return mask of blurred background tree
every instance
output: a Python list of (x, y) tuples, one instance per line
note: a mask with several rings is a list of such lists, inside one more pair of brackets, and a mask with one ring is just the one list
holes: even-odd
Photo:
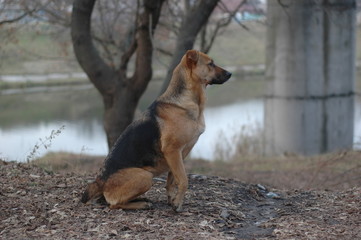
[[(128, 20), (133, 19), (125, 30), (128, 34), (123, 41), (120, 41), (111, 34), (111, 31), (106, 31), (100, 36), (109, 36), (105, 39), (91, 33), (91, 16), (94, 8), (95, 0), (91, 1), (87, 0), (75, 0), (73, 4), (71, 27), (71, 32), (74, 50), (77, 59), (80, 65), (102, 96), (105, 108), (104, 117), (104, 128), (106, 132), (109, 149), (111, 148), (121, 133), (133, 120), (135, 111), (139, 100), (152, 77), (152, 57), (153, 51), (152, 38), (159, 19), (163, 1), (150, 0), (136, 3), (133, 7), (135, 15)], [(101, 24), (108, 22), (106, 18), (112, 18), (112, 14), (106, 14), (106, 9), (112, 6), (101, 6), (99, 8)], [(113, 60), (113, 55), (118, 55), (119, 48), (115, 47), (113, 49), (106, 45), (106, 41), (115, 46), (121, 42), (124, 50), (120, 56), (120, 62)], [(104, 54), (108, 61), (106, 62), (99, 54), (97, 49), (93, 43), (95, 38), (103, 46)], [(133, 76), (127, 77), (128, 64), (133, 54), (135, 55)], [(119, 14), (132, 8), (132, 6), (124, 5), (119, 12)], [(99, 28), (101, 32), (105, 28)], [(117, 5), (123, 5), (118, 2)], [(117, 21), (109, 21), (113, 23)]]
[[(59, 36), (71, 32), (75, 55), (80, 65), (96, 88), (102, 96), (104, 105), (104, 127), (110, 148), (120, 134), (133, 119), (138, 102), (152, 77), (152, 62), (153, 48), (161, 55), (171, 56), (171, 63), (168, 68), (168, 76), (163, 86), (163, 90), (168, 84), (172, 72), (187, 49), (192, 49), (201, 29), (203, 28), (201, 49), (208, 52), (220, 30), (228, 25), (238, 9), (245, 1), (237, 1), (234, 9), (227, 9), (224, 4), (219, 4), (225, 16), (212, 21), (207, 21), (220, 0), (202, 1), (167, 1), (163, 8), (163, 1), (96, 1), (82, 0), (54, 1), (40, 0), (30, 1), (20, 0), (16, 1), (4, 1), (2, 5), (2, 15), (6, 18), (1, 23), (23, 22), (15, 26), (33, 25), (35, 31), (39, 30), (36, 25), (40, 23), (47, 23), (52, 28), (52, 34), (59, 41)], [(171, 40), (165, 44), (162, 38), (174, 38), (175, 46), (174, 48)], [(68, 56), (69, 46), (64, 43), (63, 54)], [(160, 18), (159, 29), (160, 35), (154, 36)], [(215, 25), (213, 30), (206, 31), (207, 22), (210, 30)], [(15, 32), (16, 28), (9, 28), (9, 32)], [(130, 61), (133, 66), (128, 66)]]

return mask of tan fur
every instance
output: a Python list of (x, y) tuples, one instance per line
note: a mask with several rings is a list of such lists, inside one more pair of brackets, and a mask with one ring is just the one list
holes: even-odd
[(123, 169), (114, 174), (108, 179), (104, 185), (103, 194), (106, 200), (110, 205), (111, 210), (112, 209), (120, 208), (125, 209), (131, 209), (148, 208), (149, 206), (147, 202), (140, 201), (138, 202), (129, 202), (136, 198), (150, 189), (152, 185), (153, 174), (143, 169), (139, 168), (126, 168), (128, 169)]
[[(182, 59), (181, 62), (176, 68), (173, 73), (173, 77), (167, 90), (159, 99), (166, 103), (161, 109), (159, 113), (161, 132), (161, 141), (162, 151), (170, 169), (168, 176), (166, 190), (167, 188), (168, 201), (176, 211), (181, 211), (184, 197), (186, 191), (188, 186), (188, 181), (183, 162), (184, 159), (189, 153), (198, 139), (205, 129), (205, 125), (203, 113), (206, 100), (205, 90), (207, 85), (216, 74), (224, 70), (218, 67), (211, 68), (206, 65), (212, 61), (210, 57), (200, 52), (193, 51), (189, 51)], [(180, 78), (184, 81), (186, 90), (184, 94), (179, 97), (174, 97), (173, 92)], [(194, 60), (198, 63), (193, 64)]]

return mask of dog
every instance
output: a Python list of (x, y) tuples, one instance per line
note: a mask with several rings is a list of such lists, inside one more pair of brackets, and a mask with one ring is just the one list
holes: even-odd
[(151, 189), (153, 177), (168, 172), (166, 187), (168, 202), (176, 212), (182, 211), (183, 202), (188, 185), (188, 180), (183, 161), (189, 153), (205, 129), (205, 123), (203, 113), (206, 100), (205, 91), (207, 85), (222, 84), (231, 78), (231, 73), (215, 65), (213, 60), (207, 55), (195, 50), (189, 50), (182, 58), (178, 66), (174, 69), (172, 78), (166, 91), (154, 101), (141, 117), (130, 124), (120, 136), (104, 161), (104, 165), (96, 180), (88, 185), (81, 198), (81, 202), (86, 203), (92, 199), (96, 199), (103, 196), (111, 209), (147, 209), (151, 207), (151, 203), (145, 200), (140, 200), (136, 198)]

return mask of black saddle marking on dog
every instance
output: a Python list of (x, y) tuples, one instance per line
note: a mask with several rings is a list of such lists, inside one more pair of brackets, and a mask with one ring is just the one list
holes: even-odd
[(121, 169), (136, 167), (142, 167), (149, 166), (153, 167), (157, 164), (156, 161), (163, 156), (160, 149), (160, 132), (159, 125), (156, 119), (157, 113), (157, 107), (158, 103), (154, 102), (144, 113), (142, 118), (131, 123), (120, 136), (112, 148), (105, 161), (103, 170), (100, 178), (105, 181), (111, 175)]

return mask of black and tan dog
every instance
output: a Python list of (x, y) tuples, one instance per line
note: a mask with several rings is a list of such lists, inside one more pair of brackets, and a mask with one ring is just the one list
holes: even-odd
[(158, 98), (147, 110), (142, 117), (129, 125), (119, 138), (104, 162), (103, 170), (93, 183), (89, 184), (82, 197), (81, 201), (85, 203), (92, 199), (103, 196), (112, 209), (120, 208), (125, 209), (144, 209), (150, 207), (150, 203), (135, 199), (150, 189), (152, 185), (152, 178), (168, 171), (168, 177), (166, 187), (169, 203), (177, 213), (182, 210), (183, 199), (188, 186), (188, 181), (184, 166), (183, 161), (195, 144), (205, 129), (205, 125), (203, 113), (206, 99), (205, 92), (207, 84), (222, 84), (231, 77), (231, 73), (215, 65), (212, 59), (205, 54), (194, 50), (189, 50), (183, 57), (180, 63), (175, 69), (170, 83), (165, 93)]

